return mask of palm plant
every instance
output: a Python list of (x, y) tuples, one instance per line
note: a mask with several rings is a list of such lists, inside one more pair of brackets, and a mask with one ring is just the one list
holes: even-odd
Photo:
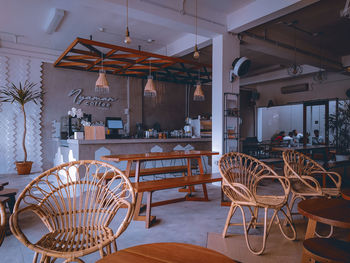
[(24, 153), (24, 161), (22, 162), (27, 162), (27, 152), (25, 144), (26, 136), (26, 119), (25, 104), (32, 101), (37, 104), (40, 98), (42, 98), (43, 92), (41, 91), (34, 90), (35, 85), (37, 84), (27, 81), (23, 83), (19, 82), (19, 84), (17, 87), (13, 82), (8, 86), (0, 87), (0, 102), (5, 102), (16, 103), (20, 105), (23, 114), (24, 120), (24, 129), (23, 134), (22, 145)]

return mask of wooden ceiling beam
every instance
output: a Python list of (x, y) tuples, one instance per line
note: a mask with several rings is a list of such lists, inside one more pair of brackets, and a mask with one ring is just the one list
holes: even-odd
[[(192, 83), (196, 77), (197, 73), (196, 69), (211, 67), (211, 65), (202, 64), (194, 61), (189, 61), (179, 58), (165, 56), (128, 48), (85, 39), (77, 38), (60, 57), (60, 59), (55, 62), (55, 66), (71, 68), (76, 68), (80, 70), (91, 71), (95, 72), (101, 69), (102, 63), (108, 74), (113, 74), (134, 76), (145, 78), (148, 74), (150, 68), (152, 72), (156, 72), (163, 77), (175, 82), (184, 81), (188, 83)], [(210, 77), (210, 73), (205, 69), (204, 76), (206, 74), (209, 82)], [(177, 77), (177, 73), (182, 80)], [(115, 54), (117, 52), (121, 53)]]
[(97, 59), (94, 63), (95, 64), (88, 67), (87, 66), (87, 70), (88, 70), (95, 65), (99, 64), (101, 62), (105, 59), (109, 59), (107, 58), (112, 55), (119, 50), (116, 49), (113, 49), (109, 51), (106, 55), (102, 55), (102, 57)]
[(98, 54), (94, 52), (77, 49), (73, 48), (70, 51), (70, 53), (74, 53), (78, 54), (87, 55), (94, 57), (99, 57), (99, 54)]

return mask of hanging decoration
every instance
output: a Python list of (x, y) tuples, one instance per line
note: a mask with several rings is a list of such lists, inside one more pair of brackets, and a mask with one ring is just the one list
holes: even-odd
[(193, 98), (194, 101), (204, 101), (205, 99), (205, 97), (201, 86), (200, 77), (200, 69), (198, 72), (198, 80), (196, 86), (196, 87)]
[(104, 56), (103, 58), (103, 54), (101, 51), (101, 63), (102, 67), (99, 71), (99, 76), (96, 82), (95, 87), (95, 92), (102, 93), (109, 93), (109, 84), (106, 77), (106, 73), (104, 70), (103, 66), (103, 62)]
[(297, 54), (296, 37), (296, 29), (294, 26), (294, 63), (287, 68), (287, 71), (290, 76), (296, 76), (301, 75), (303, 71), (303, 67), (301, 65), (297, 64), (296, 56)]
[(313, 80), (316, 82), (321, 83), (326, 80), (327, 80), (327, 73), (325, 69), (323, 69), (323, 59), (322, 52), (323, 54), (322, 43), (322, 33), (318, 33), (318, 36), (320, 36), (320, 62), (319, 71), (314, 74), (313, 76)]
[(130, 34), (128, 26), (128, 0), (126, 0), (126, 30), (124, 42), (126, 44), (130, 44), (131, 42)]
[(193, 56), (195, 59), (198, 59), (200, 55), (199, 52), (197, 42), (197, 0), (195, 0), (195, 47), (194, 51)]
[(157, 93), (155, 87), (152, 74), (151, 73), (151, 62), (150, 60), (149, 73), (146, 85), (144, 91), (144, 96), (147, 97), (156, 97)]

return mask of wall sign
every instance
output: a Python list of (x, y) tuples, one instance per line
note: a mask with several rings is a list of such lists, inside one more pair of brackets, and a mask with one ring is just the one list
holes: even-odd
[(86, 96), (82, 95), (83, 89), (74, 89), (69, 92), (68, 96), (73, 96), (73, 102), (78, 105), (94, 106), (96, 107), (109, 108), (112, 106), (112, 102), (118, 101), (119, 100), (118, 98), (108, 97), (88, 96)]

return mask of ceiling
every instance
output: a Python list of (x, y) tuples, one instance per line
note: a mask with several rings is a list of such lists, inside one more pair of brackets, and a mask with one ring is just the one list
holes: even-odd
[[(126, 21), (125, 8), (126, 0), (10, 0), (0, 0), (0, 37), (1, 41), (15, 42), (15, 34), (18, 43), (62, 51), (77, 37), (88, 38), (91, 34), (93, 40), (105, 42), (117, 45), (125, 45), (123, 41), (125, 34)], [(179, 13), (182, 8), (182, 0), (129, 0), (129, 26), (132, 42), (128, 47), (137, 49), (141, 46), (141, 50), (166, 53), (164, 47), (188, 33), (194, 33), (194, 0), (184, 1), (184, 13)], [(220, 0), (220, 4), (211, 0), (198, 0), (198, 16), (204, 19), (198, 19), (199, 25), (212, 23), (215, 27), (220, 25), (224, 28), (226, 14), (255, 0)], [(50, 35), (45, 32), (44, 28), (52, 8), (59, 8), (65, 10), (65, 16), (57, 31)], [(157, 16), (150, 13), (157, 9), (160, 19), (156, 22)], [(169, 19), (176, 20), (171, 25)], [(212, 17), (207, 16), (209, 11)], [(152, 40), (150, 44), (147, 40)], [(218, 19), (212, 18), (216, 16)], [(99, 31), (103, 28), (103, 32)]]
[(340, 65), (340, 67), (334, 67), (330, 69), (341, 71), (341, 57), (350, 54), (350, 19), (340, 17), (340, 11), (344, 9), (346, 0), (322, 0), (316, 3), (299, 10), (246, 31), (267, 44), (272, 43), (278, 43), (279, 46), (287, 45), (292, 53), (288, 56), (283, 54), (278, 54), (276, 45), (276, 57), (273, 56), (274, 52), (270, 50), (265, 55), (261, 55), (261, 52), (252, 51), (248, 41), (248, 46), (244, 41), (244, 31), (243, 34), (243, 53), (250, 55), (254, 64), (260, 65), (276, 63), (283, 65), (294, 62), (294, 48), (296, 47), (298, 51), (295, 60), (302, 59), (304, 53), (309, 56), (300, 64), (308, 64), (319, 67), (320, 65), (324, 66), (325, 61), (331, 61)]

